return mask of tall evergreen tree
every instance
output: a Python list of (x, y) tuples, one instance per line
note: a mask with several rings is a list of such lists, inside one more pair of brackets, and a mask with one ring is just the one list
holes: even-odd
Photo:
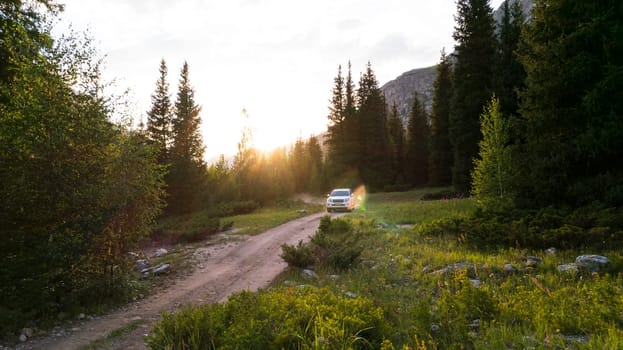
[[(232, 169), (236, 176), (237, 195), (238, 199), (248, 200), (253, 199), (252, 194), (252, 182), (253, 170), (256, 166), (259, 160), (259, 155), (253, 144), (253, 137), (251, 127), (246, 126), (242, 129), (241, 138), (237, 146), (238, 151), (234, 159), (233, 169)], [(248, 119), (248, 114), (246, 109), (242, 109), (242, 113), (244, 118)]]
[(174, 143), (172, 152), (176, 158), (184, 160), (197, 165), (203, 165), (204, 148), (199, 128), (201, 120), (199, 114), (202, 108), (197, 105), (194, 99), (194, 90), (190, 84), (188, 63), (185, 61), (181, 71), (173, 121), (173, 131)]
[(359, 168), (361, 176), (365, 183), (373, 189), (381, 189), (392, 180), (388, 171), (390, 164), (390, 155), (389, 138), (387, 128), (387, 109), (384, 96), (378, 85), (378, 82), (369, 61), (365, 72), (361, 77), (357, 94), (357, 100), (358, 104), (357, 113), (357, 121), (359, 125), (359, 153), (360, 157)]
[(399, 184), (404, 182), (404, 173), (405, 151), (406, 147), (405, 142), (405, 131), (401, 117), (397, 109), (396, 101), (393, 101), (388, 120), (388, 128), (392, 155), (391, 159), (394, 184)]
[(313, 193), (320, 193), (323, 189), (325, 185), (324, 182), (324, 171), (323, 154), (322, 149), (318, 141), (317, 137), (313, 136), (307, 140), (306, 147), (311, 169), (309, 183), (307, 190), (311, 191)]
[(310, 179), (311, 167), (309, 155), (307, 151), (306, 143), (299, 137), (296, 141), (290, 153), (289, 159), (294, 182), (294, 190), (297, 192), (303, 192), (307, 190)]
[(452, 95), (452, 69), (449, 57), (445, 54), (445, 50), (442, 50), (441, 57), (436, 69), (436, 77), (434, 83), (434, 89), (432, 106), (430, 118), (430, 150), (429, 173), (429, 184), (434, 186), (449, 185), (452, 183), (452, 166), (453, 160), (452, 147), (449, 136), (449, 122), (450, 106)]
[(188, 64), (185, 62), (181, 71), (173, 121), (173, 144), (171, 150), (171, 167), (167, 181), (169, 194), (168, 203), (170, 212), (186, 212), (196, 209), (200, 203), (201, 197), (204, 193), (207, 176), (205, 164), (203, 158), (204, 148), (199, 128), (201, 119), (199, 114), (201, 109), (194, 100), (194, 90), (190, 84)]
[(413, 102), (411, 111), (408, 122), (407, 131), (406, 165), (406, 177), (410, 184), (414, 186), (422, 186), (426, 185), (428, 181), (429, 139), (429, 128), (427, 122), (427, 116), (416, 92), (414, 93)]
[[(327, 163), (331, 165), (326, 168), (327, 173), (326, 176), (330, 178), (340, 179), (347, 175), (351, 178), (353, 173), (358, 177), (361, 156), (360, 151), (360, 132), (359, 117), (355, 100), (355, 89), (352, 78), (351, 65), (349, 60), (348, 67), (348, 73), (345, 81), (342, 75), (341, 65), (338, 69), (338, 74), (334, 80), (330, 107), (328, 133), (327, 139), (325, 143), (328, 147)], [(345, 186), (355, 185), (355, 183), (341, 184)]]
[(344, 129), (345, 161), (348, 166), (348, 169), (353, 169), (357, 168), (360, 161), (360, 154), (358, 153), (359, 145), (359, 129), (360, 127), (357, 112), (355, 87), (352, 76), (352, 69), (350, 60), (349, 59), (347, 76), (345, 81), (344, 90)]
[(167, 68), (165, 60), (161, 59), (159, 70), (160, 76), (156, 83), (156, 88), (154, 93), (151, 97), (152, 104), (151, 108), (147, 113), (148, 117), (147, 124), (147, 135), (151, 142), (155, 144), (158, 150), (158, 159), (161, 164), (166, 164), (170, 161), (169, 152), (173, 141), (172, 134), (172, 107), (169, 94), (169, 85), (167, 81)]
[(495, 54), (496, 41), (494, 31), (494, 22), (488, 0), (458, 0), (455, 31), (454, 32), (456, 59), (453, 76), (453, 93), (450, 117), (450, 136), (453, 147), (453, 185), (457, 191), (469, 192), (471, 183), (471, 172), (473, 168), (473, 161), (478, 153), (478, 143), (481, 138), (479, 123), (479, 117), (492, 92), (492, 72)]
[(623, 27), (621, 23), (623, 8), (620, 1), (600, 1), (549, 0), (536, 2), (531, 21), (523, 37), (519, 58), (527, 71), (526, 87), (520, 95), (521, 99), (520, 112), (527, 125), (525, 137), (526, 145), (523, 159), (515, 161), (522, 172), (521, 206), (580, 205), (596, 200), (615, 206), (623, 205), (623, 96)]
[(503, 14), (500, 25), (498, 27), (498, 41), (496, 55), (493, 84), (496, 95), (499, 100), (499, 106), (501, 114), (507, 117), (512, 116), (517, 114), (518, 106), (518, 91), (523, 88), (525, 79), (525, 71), (522, 64), (519, 61), (516, 52), (519, 44), (521, 32), (526, 20), (523, 12), (521, 3), (518, 1), (514, 1), (509, 5), (509, 0), (505, 0), (502, 6)]
[(347, 159), (347, 151), (345, 141), (346, 128), (345, 115), (345, 109), (344, 78), (343, 80), (340, 64), (337, 75), (334, 79), (334, 85), (332, 91), (332, 96), (330, 102), (328, 119), (329, 121), (326, 144), (328, 145), (329, 160), (331, 164), (331, 168), (334, 173), (333, 176), (338, 176), (348, 168)]

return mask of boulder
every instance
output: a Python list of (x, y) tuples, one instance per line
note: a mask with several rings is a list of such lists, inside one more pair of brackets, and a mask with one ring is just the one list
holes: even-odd
[(168, 250), (164, 248), (158, 248), (155, 252), (154, 254), (157, 258), (158, 257), (162, 256), (168, 253)]
[(545, 250), (545, 254), (549, 256), (552, 256), (557, 254), (557, 249), (555, 247), (551, 247)]
[(142, 271), (150, 267), (151, 265), (149, 260), (145, 259), (141, 259), (136, 261), (136, 268), (140, 271)]
[(476, 288), (480, 288), (482, 284), (480, 280), (476, 279), (470, 279), (470, 283)]
[(562, 264), (557, 266), (557, 270), (560, 272), (577, 273), (578, 271), (578, 266), (574, 263), (570, 263), (568, 264)]
[(526, 262), (526, 266), (531, 267), (535, 267), (540, 264), (542, 264), (543, 260), (540, 258), (533, 256), (528, 256)]
[(578, 268), (585, 271), (593, 272), (597, 272), (605, 268), (609, 263), (609, 259), (606, 257), (598, 255), (582, 255), (577, 257), (575, 262)]
[(163, 263), (153, 268), (153, 273), (155, 274), (159, 274), (168, 272), (170, 269), (170, 264), (164, 263)]
[(507, 264), (504, 265), (503, 270), (507, 272), (514, 272), (516, 270), (512, 264), (507, 263)]
[(312, 270), (308, 269), (303, 269), (302, 272), (303, 277), (308, 278), (318, 279), (318, 275)]

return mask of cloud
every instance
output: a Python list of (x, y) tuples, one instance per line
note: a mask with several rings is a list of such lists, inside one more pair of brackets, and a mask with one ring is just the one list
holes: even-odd
[(370, 50), (370, 55), (376, 59), (381, 60), (390, 60), (399, 57), (405, 56), (410, 54), (410, 49), (407, 38), (405, 35), (397, 33), (393, 33), (384, 37), (375, 44)]

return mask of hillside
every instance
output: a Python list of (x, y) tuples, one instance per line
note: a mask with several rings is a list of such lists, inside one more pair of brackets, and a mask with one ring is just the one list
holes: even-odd
[[(427, 67), (413, 69), (403, 73), (399, 76), (383, 85), (381, 89), (385, 95), (387, 102), (390, 106), (395, 101), (396, 101), (399, 112), (403, 119), (405, 126), (410, 110), (414, 91), (417, 91), (423, 103), (425, 110), (429, 112), (432, 105), (433, 91), (433, 85), (436, 75), (436, 66), (431, 66)], [(528, 18), (531, 10), (534, 5), (532, 0), (514, 0), (520, 2)], [(497, 23), (501, 22), (502, 16), (502, 6), (493, 12), (493, 16)]]

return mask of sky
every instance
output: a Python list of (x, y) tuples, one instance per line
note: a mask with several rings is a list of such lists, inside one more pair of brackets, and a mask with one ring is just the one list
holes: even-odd
[[(188, 61), (190, 82), (195, 91), (195, 100), (201, 107), (201, 129), (208, 162), (221, 154), (234, 155), (244, 127), (251, 128), (255, 148), (269, 150), (325, 131), (332, 86), (339, 65), (345, 68), (350, 59), (355, 83), (369, 60), (381, 86), (406, 71), (437, 64), (442, 47), (451, 52), (454, 46), (452, 37), (456, 7), (455, 0), (317, 0), (313, 1), (261, 0), (59, 0), (66, 5), (54, 32), (59, 34), (68, 31), (69, 25), (75, 31), (89, 31), (97, 48), (105, 57), (103, 75), (104, 81), (114, 81), (118, 91), (129, 89), (133, 116), (136, 121), (146, 121), (146, 112), (150, 107), (161, 58), (167, 62), (170, 91), (174, 100), (182, 64)], [(503, 0), (492, 0), (491, 6), (496, 9)]]

